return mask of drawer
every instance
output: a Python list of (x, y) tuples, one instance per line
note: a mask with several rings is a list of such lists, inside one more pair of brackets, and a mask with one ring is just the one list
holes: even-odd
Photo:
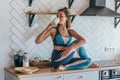
[(33, 77), (23, 78), (19, 80), (63, 80), (63, 75), (61, 74), (57, 75), (42, 76)]
[(67, 74), (64, 74), (64, 80), (99, 80), (99, 71), (91, 71), (89, 72), (79, 72)]
[(84, 72), (83, 80), (99, 80), (99, 71), (91, 71), (89, 72)]

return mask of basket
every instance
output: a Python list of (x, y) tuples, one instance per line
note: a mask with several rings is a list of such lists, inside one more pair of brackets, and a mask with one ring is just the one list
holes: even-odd
[(39, 62), (31, 61), (30, 62), (30, 66), (34, 67), (43, 68), (47, 68), (52, 67), (51, 64), (51, 62), (47, 60), (39, 60)]

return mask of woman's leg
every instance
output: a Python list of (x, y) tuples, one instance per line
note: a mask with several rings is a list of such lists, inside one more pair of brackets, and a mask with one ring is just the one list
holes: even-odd
[[(81, 69), (86, 68), (91, 65), (92, 60), (88, 57), (84, 48), (83, 47), (79, 47), (81, 48), (78, 48), (78, 55), (82, 58), (75, 58), (69, 57), (71, 58), (73, 58), (68, 60), (66, 59), (68, 58), (64, 59), (68, 61), (67, 62), (69, 63), (65, 63), (65, 65), (64, 67), (61, 63), (61, 66), (58, 67), (58, 70), (62, 70), (67, 69), (67, 70), (76, 69)], [(78, 40), (76, 40), (74, 41), (69, 45), (75, 44), (79, 41)], [(63, 60), (63, 63), (66, 62), (66, 61)]]
[[(57, 68), (57, 71), (65, 70), (66, 69), (70, 70), (71, 69), (79, 69), (86, 68), (89, 64), (90, 59), (74, 58), (73, 59), (74, 52), (72, 52), (69, 56), (64, 59), (60, 61), (56, 62), (56, 58), (57, 59), (61, 57), (60, 53), (64, 52), (62, 51), (54, 50), (53, 53), (51, 60), (52, 60), (52, 64), (54, 68)], [(67, 67), (64, 67), (65, 66)]]
[[(76, 69), (81, 69), (88, 68), (92, 63), (92, 62), (91, 58), (89, 58), (84, 48), (85, 47), (81, 47), (77, 49), (78, 51), (78, 56), (79, 54), (80, 58), (75, 58), (71, 59), (71, 61), (66, 65), (65, 66), (67, 70)], [(79, 41), (77, 40), (76, 40), (72, 42), (71, 45), (77, 43)]]
[[(92, 62), (91, 58), (89, 58), (84, 48), (85, 47), (82, 47), (78, 48), (78, 56), (79, 54), (80, 58), (73, 58), (73, 56), (74, 52), (67, 57), (65, 59), (58, 62), (54, 62), (54, 65), (57, 66), (56, 69), (58, 66), (58, 71), (65, 70), (65, 69), (70, 70), (76, 69), (80, 69), (89, 68), (87, 67), (91, 66), (91, 64), (94, 66)], [(77, 40), (75, 40), (75, 41), (71, 43), (71, 45), (79, 41)], [(57, 59), (59, 59), (58, 57)], [(60, 56), (59, 55), (59, 57), (60, 57)]]
[(60, 54), (65, 50), (54, 50), (52, 54), (51, 61), (54, 68), (56, 68), (60, 65), (64, 65), (68, 63), (68, 61), (69, 63), (72, 58), (73, 58), (74, 52), (70, 53), (71, 54), (64, 59), (56, 62), (56, 60), (60, 58), (62, 56)]
[(83, 59), (89, 58), (87, 54), (87, 52), (86, 52), (84, 47), (80, 47), (79, 49), (78, 47), (78, 56), (79, 54), (80, 58), (85, 58)]
[(64, 65), (60, 65), (57, 69), (57, 71), (70, 70), (74, 70), (87, 68), (91, 65), (91, 61), (92, 62), (90, 58), (85, 59), (77, 58), (72, 58), (69, 63), (63, 66)]
[(93, 61), (89, 58), (84, 59), (78, 58), (75, 58), (71, 59), (72, 60), (68, 63), (70, 64), (65, 65), (66, 69), (69, 70), (82, 69), (88, 68), (91, 64), (92, 62)]
[[(89, 58), (84, 48), (85, 47), (80, 47), (78, 50), (78, 54), (81, 58), (85, 59)], [(98, 64), (93, 62), (92, 63), (89, 67), (90, 68), (97, 68), (102, 67)]]
[[(78, 55), (82, 58), (89, 58), (84, 48), (85, 47), (78, 47), (80, 48), (76, 49), (78, 53)], [(70, 46), (77, 43), (78, 41), (79, 40), (74, 40), (70, 45)]]

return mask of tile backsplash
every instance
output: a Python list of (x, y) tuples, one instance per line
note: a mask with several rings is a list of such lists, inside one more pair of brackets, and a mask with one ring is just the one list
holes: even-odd
[[(42, 59), (49, 59), (51, 55), (53, 47), (52, 41), (50, 37), (40, 44), (38, 44), (36, 45), (34, 41), (38, 34), (42, 32), (53, 18), (54, 17), (56, 16), (52, 15), (37, 14), (34, 19), (32, 25), (32, 27), (28, 27), (28, 15), (24, 13), (30, 10), (34, 11), (38, 11), (45, 12), (43, 11), (55, 12), (59, 9), (64, 7), (65, 6), (69, 5), (68, 4), (67, 0), (60, 0), (62, 1), (56, 0), (44, 0), (46, 1), (41, 0), (37, 0), (33, 1), (32, 6), (28, 6), (28, 1), (24, 0), (19, 1), (15, 0), (14, 0), (10, 2), (10, 5), (12, 8), (10, 12), (11, 16), (11, 18), (10, 22), (12, 26), (11, 26), (10, 30), (12, 33), (10, 37), (10, 39), (12, 42), (10, 46), (11, 50), (12, 48), (11, 52), (12, 54), (12, 49), (17, 50), (21, 49), (29, 52), (31, 58), (37, 56), (38, 56)], [(113, 59), (119, 52), (119, 48), (120, 44), (118, 42), (120, 38), (118, 37), (120, 32), (119, 31), (120, 24), (116, 30), (114, 27), (114, 17), (109, 17), (91, 16), (77, 16), (73, 22), (72, 24), (72, 28), (74, 29), (87, 40), (87, 44), (85, 44), (86, 51), (88, 52), (89, 56), (93, 58), (93, 60), (94, 60)], [(83, 11), (90, 5), (88, 4), (89, 0), (75, 0), (75, 1), (72, 6), (71, 11), (71, 13), (81, 14)], [(106, 6), (112, 9), (114, 9), (114, 2), (111, 0), (107, 0), (107, 4)], [(115, 50), (111, 50), (112, 47)], [(104, 50), (106, 49), (110, 49), (110, 50)]]

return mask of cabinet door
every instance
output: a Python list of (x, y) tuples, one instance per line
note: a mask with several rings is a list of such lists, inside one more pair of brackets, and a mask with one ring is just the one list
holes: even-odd
[(18, 78), (11, 73), (5, 70), (5, 80), (20, 80)]
[(64, 74), (64, 80), (82, 80), (82, 79), (84, 75), (84, 73), (82, 72), (78, 72), (74, 73)]
[(78, 72), (74, 73), (64, 74), (64, 80), (99, 80), (99, 71), (91, 71), (89, 72)]
[(59, 75), (55, 75), (43, 76), (33, 77), (23, 78), (19, 80), (63, 80), (63, 75), (61, 74)]
[(88, 72), (84, 72), (83, 79), (81, 80), (99, 80), (99, 71), (92, 71)]

